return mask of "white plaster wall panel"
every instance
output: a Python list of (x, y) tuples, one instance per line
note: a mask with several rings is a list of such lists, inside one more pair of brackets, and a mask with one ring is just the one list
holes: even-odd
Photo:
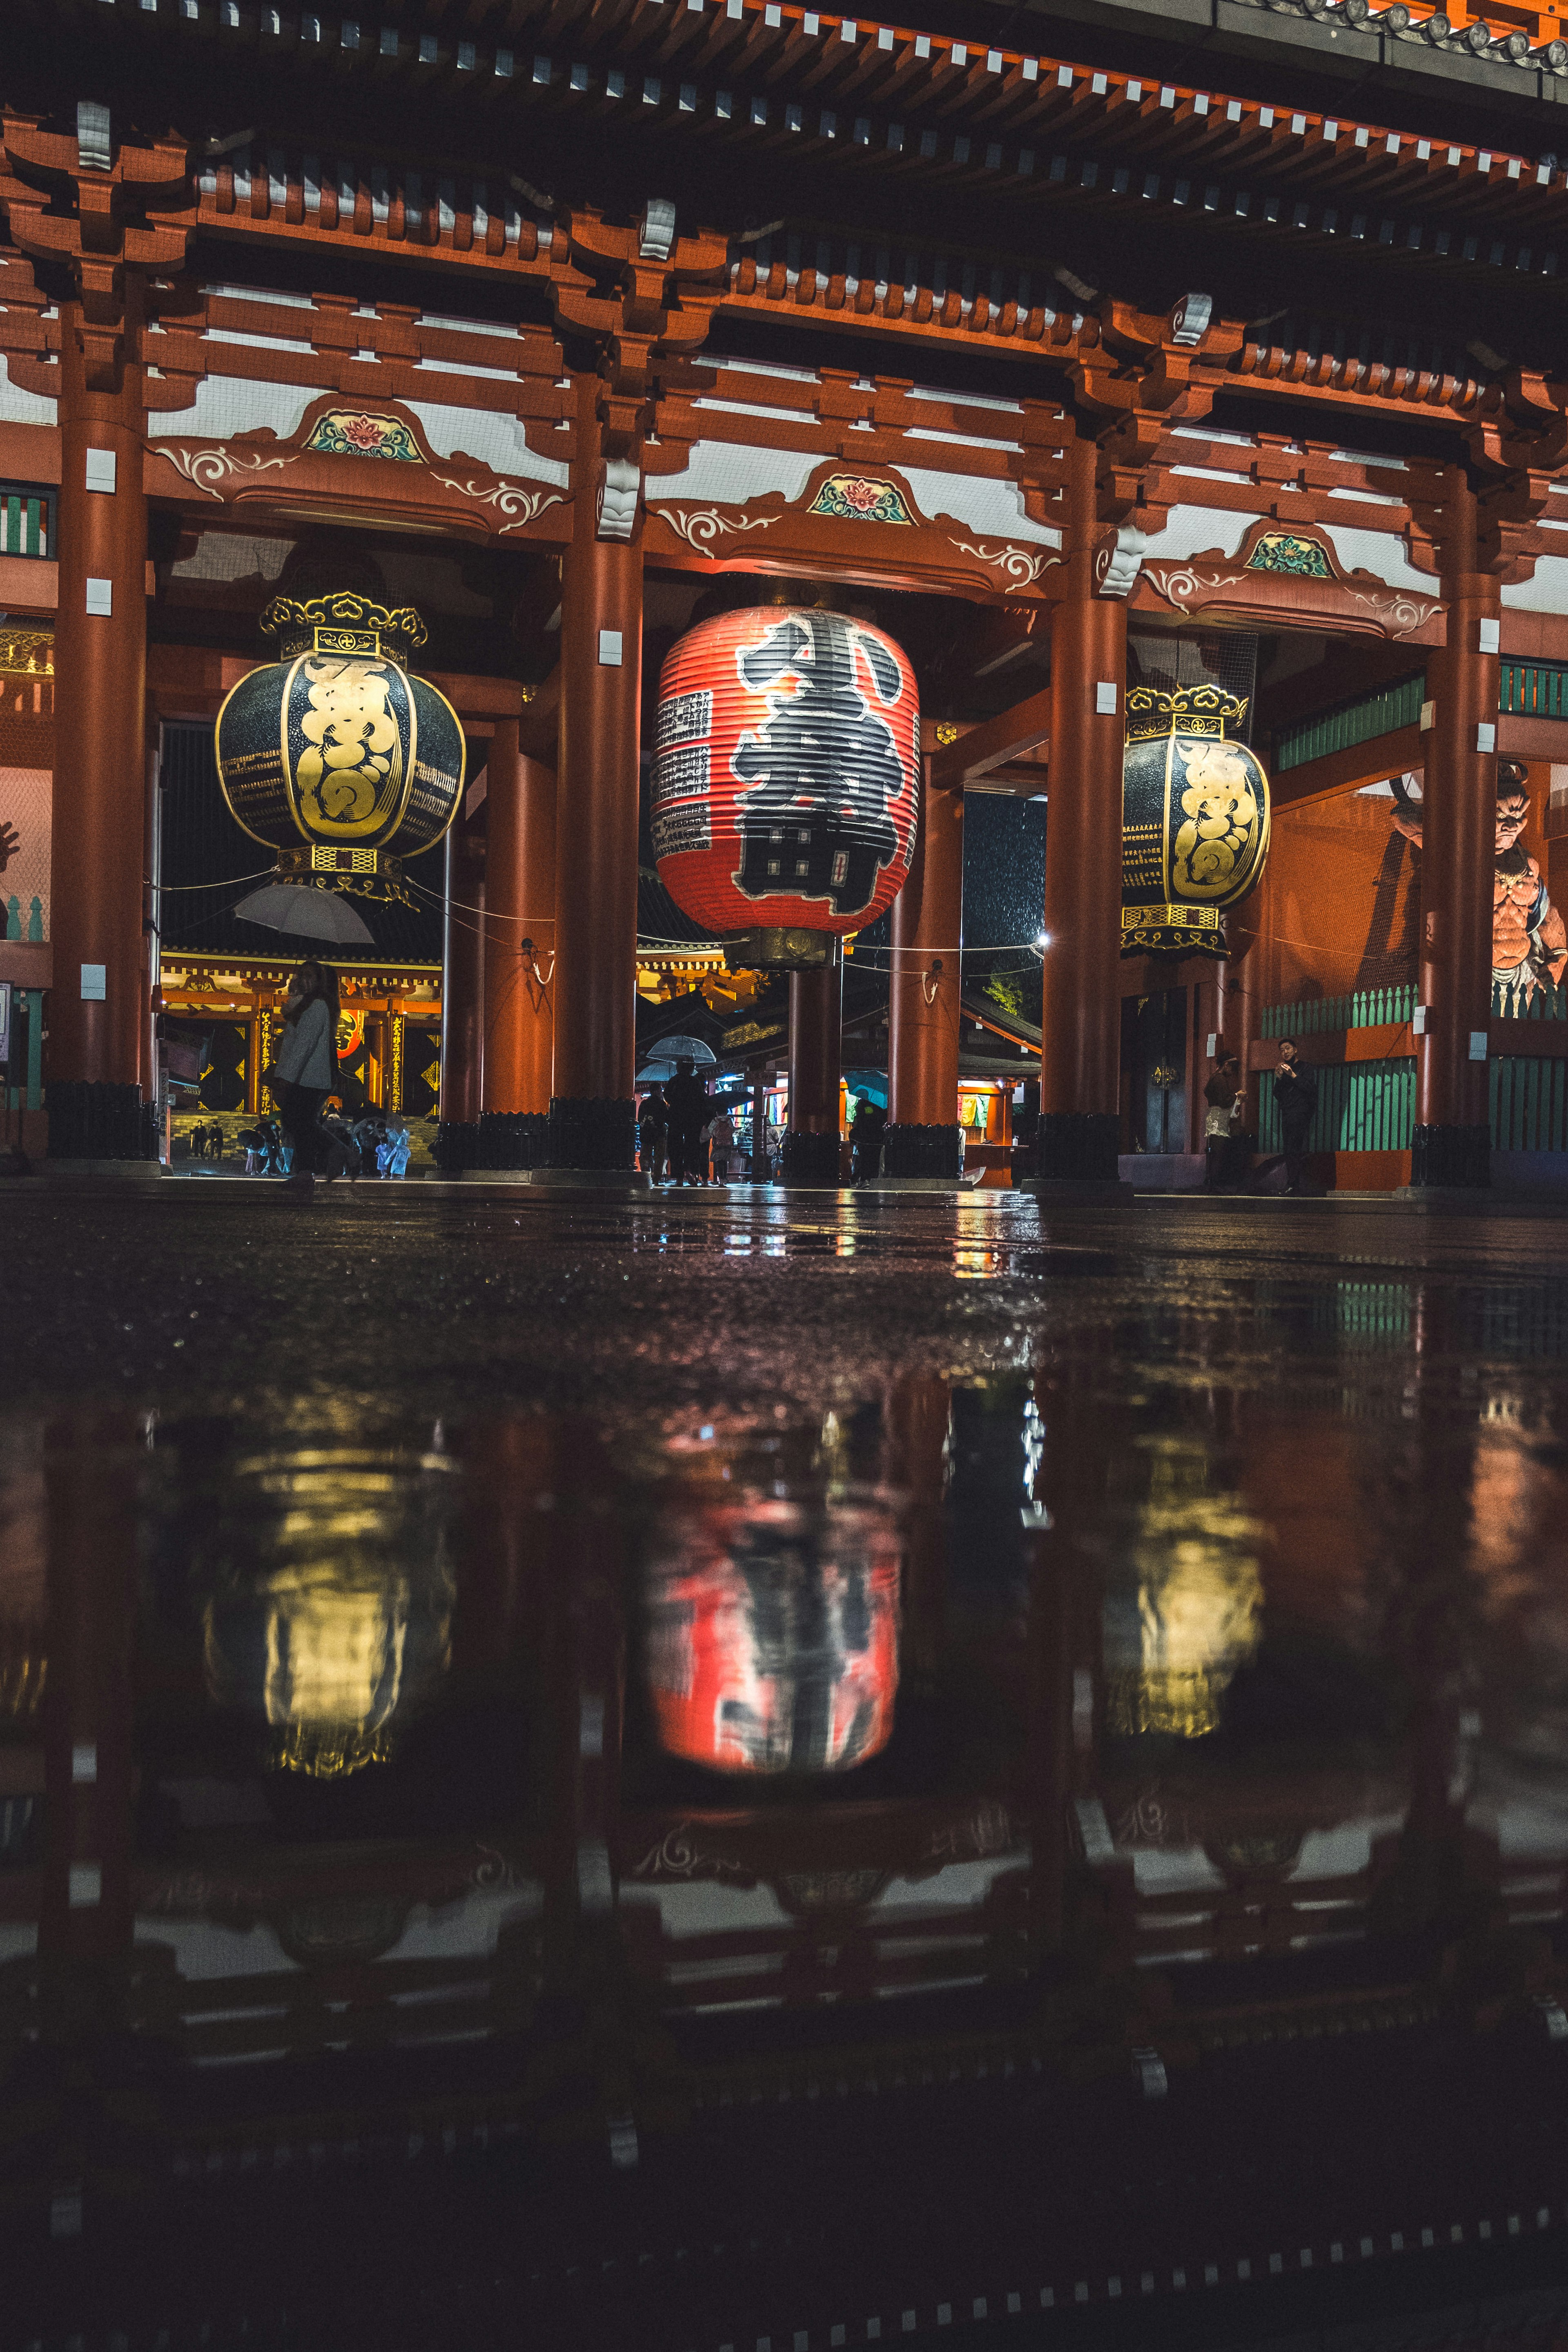
[(1312, 1830), (1305, 1834), (1295, 1864), (1286, 1874), (1287, 1880), (1303, 1882), (1353, 1878), (1370, 1868), (1375, 1842), (1400, 1831), (1406, 1817), (1399, 1811), (1380, 1814), (1353, 1817), (1328, 1829)]
[(951, 404), (956, 410), (969, 409), (977, 417), (1002, 413), (1023, 414), (1023, 403), (997, 398), (977, 399), (974, 394), (918, 384), (912, 384), (906, 396), (915, 401)]
[(150, 440), (191, 437), (229, 439), (245, 433), (269, 428), (282, 439), (296, 434), (310, 404), (329, 393), (327, 385), (298, 386), (238, 376), (209, 375), (195, 386), (193, 401), (187, 408), (162, 412), (149, 418)]
[(814, 421), (808, 414), (796, 410), (711, 395), (698, 395), (692, 404), (695, 409), (717, 412), (727, 415), (747, 416), (795, 425), (810, 425)]
[(1403, 539), (1397, 533), (1375, 531), (1349, 525), (1324, 522), (1316, 526), (1330, 539), (1341, 565), (1347, 571), (1364, 569), (1392, 587), (1414, 589), (1430, 598), (1439, 593), (1437, 575), (1417, 571), (1410, 562)]
[(1512, 585), (1505, 585), (1501, 592), (1502, 604), (1509, 608), (1568, 615), (1568, 557), (1544, 556), (1537, 560), (1532, 579)]
[(905, 429), (904, 439), (932, 442), (1012, 454), (1021, 454), (1022, 445), (1015, 440), (995, 438), (943, 428), (913, 426)]
[(55, 427), (57, 418), (57, 402), (53, 398), (31, 393), (11, 381), (5, 354), (0, 352), (0, 421)]
[(1136, 1892), (1150, 1895), (1223, 1891), (1226, 1881), (1199, 1844), (1186, 1847), (1117, 1849), (1117, 1859), (1124, 1859), (1130, 1850)]
[(1023, 493), (1015, 483), (904, 464), (898, 468), (925, 516), (948, 515), (979, 533), (1032, 541), (1058, 549), (1061, 544), (1061, 534), (1057, 529), (1033, 521), (1025, 511)]
[(543, 1888), (532, 1881), (522, 1881), (509, 1889), (489, 1888), (468, 1893), (453, 1905), (433, 1908), (424, 1903), (414, 1906), (400, 1939), (381, 1958), (390, 1960), (426, 1960), (448, 1958), (486, 1957), (495, 1954), (502, 1929), (515, 1922), (540, 1916), (543, 1909)]
[(622, 1881), (622, 1901), (655, 1902), (666, 1934), (673, 1937), (695, 1937), (727, 1931), (753, 1931), (789, 1924), (789, 1918), (772, 1888), (765, 1883), (747, 1889), (716, 1880), (641, 1881), (633, 1878)]
[(238, 301), (249, 301), (273, 306), (313, 311), (316, 307), (311, 297), (295, 292), (222, 284), (211, 284), (203, 286), (204, 296)]
[(821, 381), (815, 371), (788, 364), (745, 358), (703, 354), (697, 363), (704, 366), (747, 374), (767, 375), (813, 385)]
[(822, 461), (821, 455), (700, 440), (692, 446), (686, 467), (681, 473), (651, 478), (648, 495), (654, 503), (669, 500), (739, 504), (771, 492), (791, 499), (800, 498), (812, 472)]
[(894, 1877), (873, 1906), (882, 1911), (905, 1909), (926, 1912), (974, 1909), (983, 1904), (998, 1876), (1019, 1867), (1019, 1853), (1011, 1850), (1000, 1854), (944, 1865), (933, 1874), (914, 1878)]
[(1250, 527), (1263, 519), (1260, 514), (1180, 504), (1171, 509), (1163, 530), (1150, 538), (1143, 558), (1145, 563), (1185, 559), (1214, 550), (1227, 559), (1235, 556)]
[(180, 1976), (191, 1981), (298, 1971), (301, 1965), (285, 1954), (276, 1930), (270, 1924), (257, 1923), (246, 1929), (206, 1919), (177, 1920), (142, 1915), (135, 1922), (134, 1940), (139, 1944), (161, 1943), (174, 1949)]
[(460, 452), (479, 461), (497, 474), (543, 482), (563, 490), (570, 485), (569, 464), (539, 456), (528, 446), (521, 422), (504, 413), (410, 399), (400, 404), (416, 416), (434, 453), (449, 459)]

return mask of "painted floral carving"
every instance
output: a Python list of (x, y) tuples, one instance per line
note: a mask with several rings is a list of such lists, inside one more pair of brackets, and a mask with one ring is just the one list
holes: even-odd
[(819, 489), (807, 512), (836, 519), (908, 525), (914, 520), (902, 492), (890, 481), (842, 473), (831, 476)]
[(1285, 531), (1268, 531), (1260, 536), (1247, 560), (1247, 570), (1275, 572), (1328, 581), (1334, 576), (1324, 549), (1318, 540)]
[(418, 464), (424, 462), (409, 426), (395, 417), (336, 408), (320, 415), (303, 446), (308, 453), (375, 457)]

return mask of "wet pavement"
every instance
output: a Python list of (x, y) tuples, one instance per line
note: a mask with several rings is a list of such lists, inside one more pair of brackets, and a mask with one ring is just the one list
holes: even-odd
[(692, 1195), (550, 1202), (512, 1187), (361, 1187), (299, 1207), (267, 1186), (49, 1187), (7, 1191), (0, 1417), (0, 2234), (11, 2249), (0, 2345), (632, 2344), (653, 2352), (808, 2352), (965, 2328), (976, 2343), (1206, 2344), (1453, 2341), (1568, 2311), (1568, 1219), (1536, 1209), (1195, 1201), (1048, 1210), (1021, 1196)]

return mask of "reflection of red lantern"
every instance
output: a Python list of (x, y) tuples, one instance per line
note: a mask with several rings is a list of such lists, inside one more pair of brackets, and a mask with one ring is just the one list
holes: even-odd
[(895, 1528), (885, 1511), (835, 1506), (817, 1515), (785, 1501), (758, 1501), (700, 1510), (666, 1524), (666, 1538), (650, 1569), (647, 1675), (662, 1746), (674, 1756), (731, 1773), (838, 1772), (865, 1762), (885, 1747), (892, 1734), (898, 1675), (899, 1549)]
[(693, 629), (673, 648), (663, 667), (656, 719), (653, 828), (661, 880), (682, 909), (715, 932), (790, 928), (842, 935), (864, 928), (891, 903), (909, 871), (918, 805), (919, 694), (908, 657), (885, 633), (842, 615), (812, 610), (762, 608), (721, 615)]

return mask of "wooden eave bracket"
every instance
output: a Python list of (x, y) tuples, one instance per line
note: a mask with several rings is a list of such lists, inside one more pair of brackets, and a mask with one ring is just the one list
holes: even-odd
[(965, 731), (953, 743), (939, 745), (931, 757), (929, 774), (933, 789), (960, 790), (973, 781), (1048, 744), (1051, 722), (1052, 693), (1048, 687), (1006, 711)]

